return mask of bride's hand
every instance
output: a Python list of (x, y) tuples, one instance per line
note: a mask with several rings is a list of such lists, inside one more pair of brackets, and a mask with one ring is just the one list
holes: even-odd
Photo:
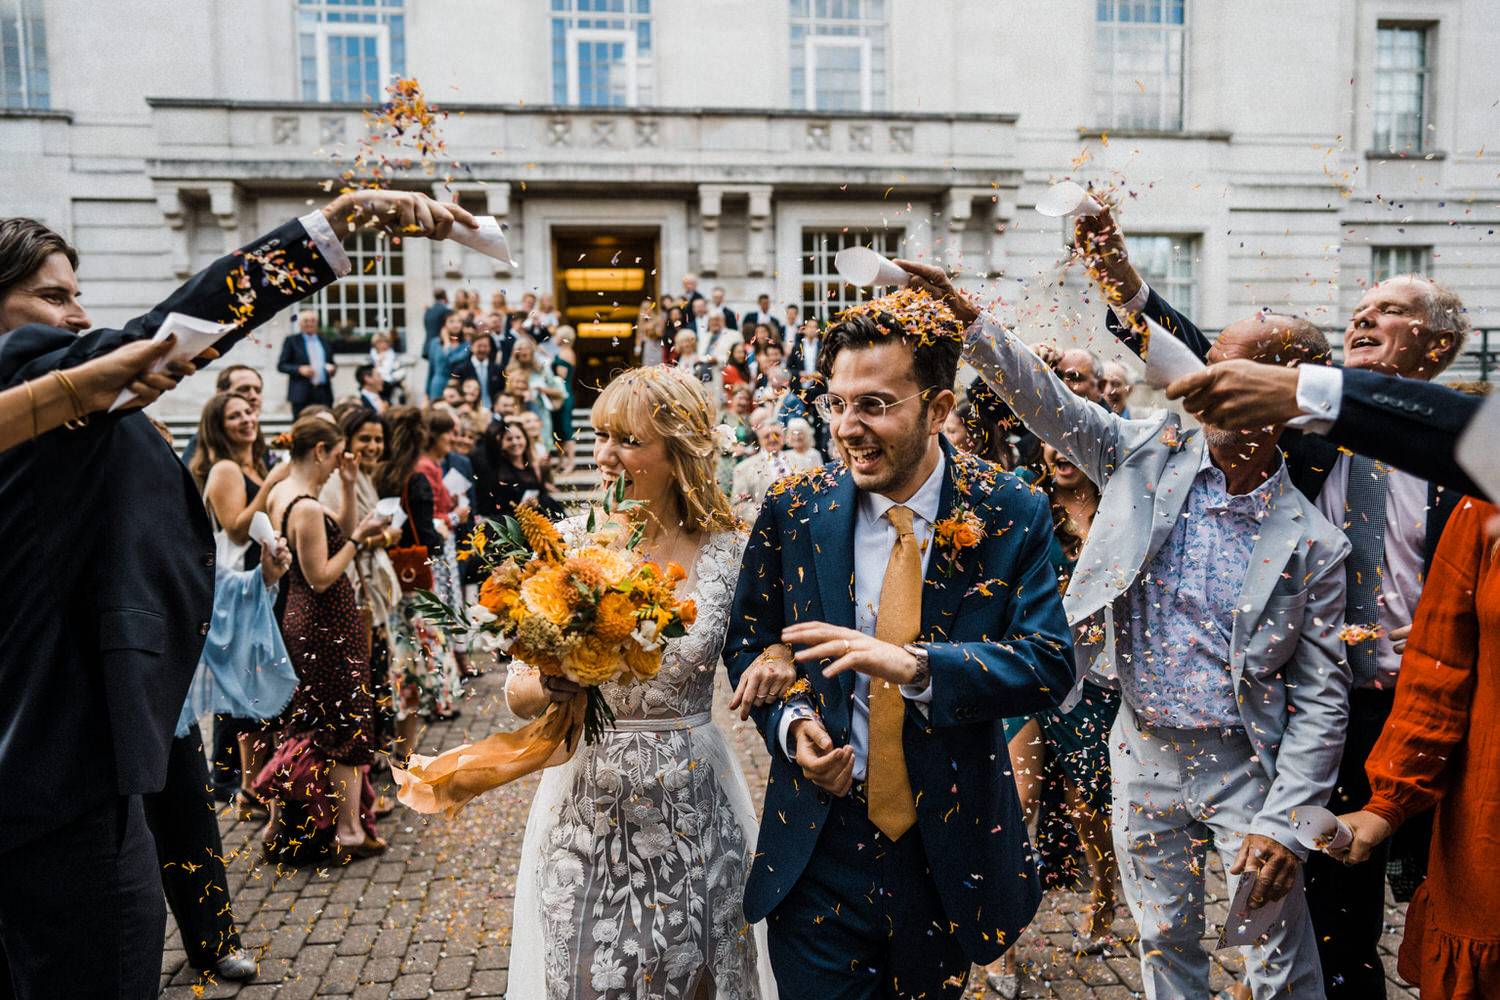
[(728, 707), (732, 711), (738, 708), (740, 719), (747, 719), (754, 708), (778, 701), (796, 680), (797, 675), (790, 648), (782, 644), (775, 644), (763, 652), (743, 674)]

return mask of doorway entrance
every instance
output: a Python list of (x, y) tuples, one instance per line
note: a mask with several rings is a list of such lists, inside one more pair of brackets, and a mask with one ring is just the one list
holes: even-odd
[(656, 299), (658, 286), (657, 265), (660, 233), (657, 227), (611, 229), (603, 234), (596, 229), (573, 229), (560, 227), (553, 229), (554, 281), (559, 313), (577, 332), (575, 351), (578, 362), (574, 376), (574, 396), (578, 406), (590, 406), (601, 388), (621, 371), (639, 364), (634, 343), (634, 322), (643, 299)]

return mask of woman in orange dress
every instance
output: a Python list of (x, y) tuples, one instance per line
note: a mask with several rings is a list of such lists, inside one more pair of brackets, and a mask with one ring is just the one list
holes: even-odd
[(1392, 713), (1366, 763), (1373, 795), (1366, 809), (1342, 816), (1356, 834), (1351, 847), (1330, 854), (1358, 863), (1407, 818), (1436, 804), (1428, 877), (1410, 903), (1398, 965), (1399, 975), (1419, 987), (1422, 1000), (1492, 1000), (1500, 995), (1500, 542), (1489, 539), (1485, 525), (1497, 513), (1494, 506), (1466, 498), (1450, 520), (1434, 558), (1403, 659)]

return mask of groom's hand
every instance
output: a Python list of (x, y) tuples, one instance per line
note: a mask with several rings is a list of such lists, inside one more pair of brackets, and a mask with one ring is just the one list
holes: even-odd
[(853, 781), (854, 753), (850, 746), (836, 747), (820, 720), (810, 718), (793, 721), (790, 734), (795, 744), (795, 762), (802, 768), (803, 774), (818, 787), (834, 795), (842, 797), (848, 793)]
[(794, 655), (798, 663), (826, 659), (834, 661), (823, 671), (825, 677), (833, 677), (846, 670), (852, 670), (899, 685), (907, 685), (915, 680), (919, 666), (917, 658), (901, 646), (880, 640), (853, 629), (839, 627), (820, 622), (801, 622), (783, 630), (782, 638), (785, 643), (804, 646)]
[(796, 680), (796, 672), (790, 648), (778, 643), (766, 649), (744, 672), (728, 706), (730, 710), (739, 709), (739, 717), (743, 720), (747, 719), (754, 708), (777, 701)]

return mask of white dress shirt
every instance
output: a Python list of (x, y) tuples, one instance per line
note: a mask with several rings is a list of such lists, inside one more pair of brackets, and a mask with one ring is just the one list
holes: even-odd
[[(880, 595), (889, 559), (897, 539), (896, 529), (886, 515), (896, 502), (882, 495), (860, 491), (853, 538), (854, 568), (855, 628), (867, 635), (874, 635)], [(913, 511), (913, 530), (920, 547), (924, 580), (931, 559), (933, 525), (937, 517), (946, 466), (946, 456), (940, 456), (937, 466), (917, 492), (903, 504)], [(865, 780), (867, 775), (870, 677), (856, 672), (849, 743), (854, 752), (853, 778), (857, 781)], [(817, 714), (807, 699), (797, 698), (789, 702), (780, 720), (779, 741), (788, 759), (795, 761), (795, 744), (789, 740), (791, 723), (797, 719), (816, 718)], [(930, 703), (932, 696), (930, 683), (919, 689), (903, 685), (900, 692), (909, 700), (923, 705)]]

